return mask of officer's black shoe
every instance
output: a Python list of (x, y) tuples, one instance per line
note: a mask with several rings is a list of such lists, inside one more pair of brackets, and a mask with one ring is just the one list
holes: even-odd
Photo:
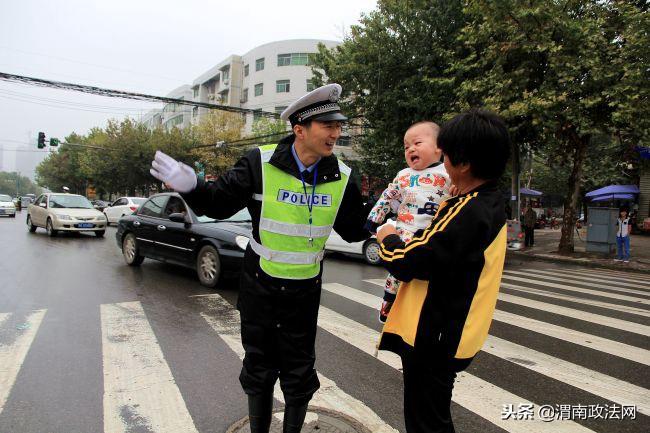
[(283, 433), (300, 433), (303, 425), (307, 410), (308, 404), (305, 404), (301, 406), (292, 406), (288, 405), (285, 407), (283, 425)]
[(267, 394), (249, 395), (248, 394), (249, 417), (250, 433), (269, 433), (272, 415), (273, 403), (273, 396), (272, 392)]

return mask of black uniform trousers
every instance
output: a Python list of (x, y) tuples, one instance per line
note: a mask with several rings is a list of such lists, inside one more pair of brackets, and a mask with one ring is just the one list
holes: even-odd
[(429, 356), (424, 356), (411, 350), (405, 350), (401, 354), (403, 369), (404, 391), (404, 414), (407, 433), (455, 433), (450, 410), (452, 393), (456, 372), (444, 361), (438, 361)]
[(320, 385), (314, 366), (315, 360), (315, 341), (321, 288), (319, 277), (317, 285), (312, 281), (304, 286), (277, 284), (259, 270), (246, 269), (242, 274), (238, 304), (241, 315), (241, 334), (245, 355), (239, 380), (246, 394), (255, 395), (271, 392), (278, 377), (287, 405), (300, 406), (308, 403)]
[(524, 226), (525, 238), (525, 246), (533, 246), (534, 244), (534, 227), (532, 227)]

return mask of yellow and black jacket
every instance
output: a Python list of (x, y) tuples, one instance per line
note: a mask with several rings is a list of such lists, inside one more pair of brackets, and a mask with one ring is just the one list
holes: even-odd
[(422, 354), (448, 360), (452, 369), (459, 371), (465, 369), (482, 346), (487, 336), (495, 307), (505, 259), (507, 233), (503, 199), (494, 182), (487, 182), (469, 193), (452, 198), (443, 203), (428, 228), (417, 233), (411, 242), (405, 244), (397, 235), (387, 236), (382, 242), (380, 254), (388, 271), (403, 282), (383, 330), (379, 348), (400, 354), (412, 350)]

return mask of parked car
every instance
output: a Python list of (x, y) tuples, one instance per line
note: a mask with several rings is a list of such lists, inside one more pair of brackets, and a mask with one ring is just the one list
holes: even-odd
[(524, 239), (524, 234), (521, 226), (521, 222), (517, 220), (506, 220), (507, 228), (507, 249), (512, 250), (519, 250), (523, 247)]
[(2, 194), (0, 194), (0, 216), (7, 216), (15, 218), (16, 212), (16, 208), (11, 196)]
[(243, 264), (244, 253), (252, 235), (251, 217), (246, 208), (226, 220), (216, 220), (206, 217), (197, 217), (178, 193), (161, 193), (148, 198), (139, 208), (136, 213), (127, 215), (119, 219), (116, 235), (116, 241), (128, 266), (138, 266), (147, 258), (176, 264), (196, 270), (200, 283), (208, 287), (215, 287), (222, 274), (240, 272)]
[(148, 199), (137, 197), (120, 197), (111, 204), (110, 204), (102, 210), (106, 216), (109, 225), (112, 223), (117, 223), (119, 219), (123, 216), (131, 214), (135, 212), (141, 204), (142, 204)]
[(363, 257), (368, 264), (377, 265), (382, 261), (379, 255), (380, 248), (375, 236), (374, 236), (367, 240), (359, 242), (349, 243), (341, 238), (333, 229), (325, 245), (325, 250), (351, 254)]
[(29, 205), (26, 221), (29, 231), (33, 233), (40, 227), (45, 228), (49, 236), (54, 237), (60, 232), (93, 232), (98, 237), (104, 237), (106, 225), (106, 217), (94, 208), (88, 199), (81, 195), (64, 193), (46, 193), (40, 195), (33, 204)]
[(28, 196), (24, 196), (20, 198), (21, 204), (21, 208), (23, 209), (27, 209), (30, 204), (32, 204), (35, 200), (36, 199)]

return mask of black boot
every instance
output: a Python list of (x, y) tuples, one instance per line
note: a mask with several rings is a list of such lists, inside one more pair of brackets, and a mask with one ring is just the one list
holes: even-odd
[(293, 406), (289, 405), (285, 406), (284, 414), (283, 427), (283, 433), (300, 433), (303, 425), (307, 410), (308, 405), (306, 402), (304, 405), (298, 406)]
[(272, 415), (273, 403), (273, 393), (268, 393), (266, 394), (248, 395), (249, 419), (250, 429), (251, 433), (269, 433)]

